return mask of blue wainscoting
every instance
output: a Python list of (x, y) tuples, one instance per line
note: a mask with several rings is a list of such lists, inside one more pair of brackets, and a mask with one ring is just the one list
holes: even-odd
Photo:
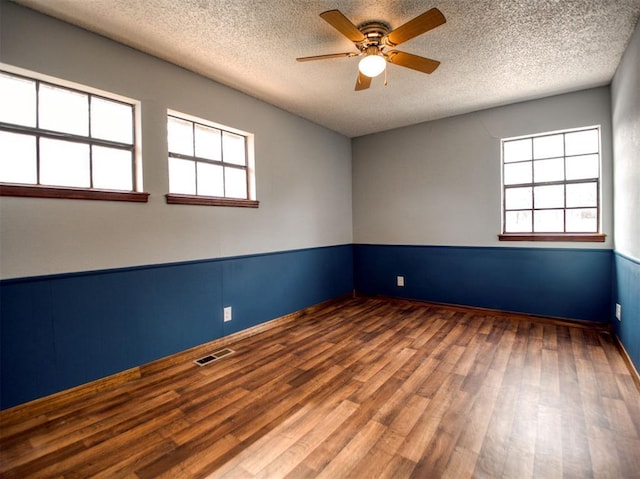
[[(125, 370), (187, 349), (353, 291), (353, 254), (352, 244), (230, 258), (0, 281), (0, 408), (4, 409)], [(223, 324), (221, 311), (226, 306), (233, 307), (233, 320)]]
[(615, 284), (616, 288), (614, 303), (621, 304), (621, 321), (615, 320), (615, 308), (612, 314), (612, 324), (616, 334), (624, 346), (637, 370), (640, 371), (640, 261), (615, 252)]
[[(623, 305), (623, 322), (614, 321), (614, 328), (637, 367), (640, 363), (640, 262), (608, 250), (590, 249), (370, 245), (356, 244), (180, 263), (0, 281), (0, 405), (2, 409), (113, 374), (262, 323), (352, 291), (367, 293), (609, 323), (613, 315), (615, 301)], [(233, 321), (222, 323), (222, 307), (233, 306)], [(404, 275), (406, 285), (402, 288), (396, 286), (396, 275)]]
[[(612, 250), (501, 247), (406, 246), (358, 244), (354, 246), (355, 290), (366, 294), (383, 295), (541, 315), (609, 323), (611, 317), (612, 267)], [(396, 286), (397, 275), (405, 276), (405, 287)]]

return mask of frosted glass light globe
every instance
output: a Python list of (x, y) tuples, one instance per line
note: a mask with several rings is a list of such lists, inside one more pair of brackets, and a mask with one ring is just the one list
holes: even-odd
[(360, 60), (359, 65), (359, 71), (364, 75), (372, 78), (377, 76), (382, 73), (385, 69), (386, 65), (386, 60), (382, 56), (378, 55), (368, 55)]

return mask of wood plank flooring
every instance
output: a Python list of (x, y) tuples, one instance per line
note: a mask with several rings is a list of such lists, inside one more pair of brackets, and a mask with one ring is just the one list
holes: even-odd
[(611, 337), (606, 332), (525, 317), (388, 299), (357, 298), (331, 303), (297, 319), (227, 345), (236, 352), (201, 368), (190, 361), (152, 370), (139, 378), (92, 396), (18, 412), (10, 410), (0, 413), (0, 476), (4, 478), (357, 478), (640, 478), (640, 395)]

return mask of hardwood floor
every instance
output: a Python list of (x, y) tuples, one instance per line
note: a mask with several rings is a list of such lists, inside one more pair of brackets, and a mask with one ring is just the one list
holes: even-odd
[(640, 478), (640, 395), (611, 337), (606, 332), (531, 318), (397, 300), (358, 298), (329, 304), (297, 319), (228, 345), (235, 352), (200, 368), (189, 360), (163, 368), (151, 368), (142, 377), (94, 395), (0, 414), (0, 477), (129, 478), (310, 478), (472, 478)]

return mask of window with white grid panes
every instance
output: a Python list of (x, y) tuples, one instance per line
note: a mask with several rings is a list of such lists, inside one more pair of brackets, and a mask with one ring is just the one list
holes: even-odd
[[(136, 164), (135, 124), (136, 104), (118, 98), (81, 89), (6, 71), (0, 71), (0, 181), (3, 185), (3, 195), (19, 191), (18, 196), (31, 196), (28, 186), (35, 190), (34, 196), (50, 196), (41, 191), (86, 190), (90, 192), (136, 192), (141, 182)], [(92, 199), (125, 199), (145, 202), (147, 197), (135, 199), (131, 197), (122, 198), (112, 195)], [(58, 193), (51, 196), (85, 198), (77, 193), (72, 196)]]
[(224, 205), (230, 203), (234, 206), (258, 206), (253, 204), (241, 203), (253, 201), (253, 170), (251, 166), (252, 150), (251, 135), (243, 132), (189, 116), (171, 113), (167, 116), (168, 148), (169, 192), (168, 198), (175, 202), (176, 198), (193, 197), (211, 198), (211, 200), (190, 201), (194, 204)]
[(561, 235), (596, 234), (600, 232), (600, 127), (578, 129), (502, 140), (503, 226), (503, 234), (540, 234)]

